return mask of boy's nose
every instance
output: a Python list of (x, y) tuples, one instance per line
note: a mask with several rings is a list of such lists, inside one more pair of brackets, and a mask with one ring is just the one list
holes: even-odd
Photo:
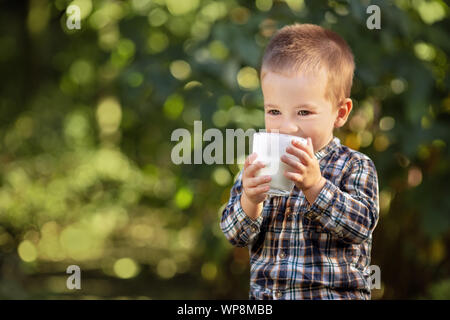
[(279, 129), (280, 133), (285, 134), (292, 135), (296, 133), (297, 133), (298, 129), (296, 125), (293, 123), (289, 121), (283, 121), (282, 124)]

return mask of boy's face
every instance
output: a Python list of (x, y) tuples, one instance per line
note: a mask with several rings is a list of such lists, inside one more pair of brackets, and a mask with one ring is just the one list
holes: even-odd
[(299, 74), (295, 76), (289, 77), (269, 71), (268, 70), (261, 84), (264, 98), (265, 118), (265, 123), (266, 131), (269, 132), (276, 130), (280, 133), (298, 136), (306, 139), (310, 137), (312, 141), (314, 152), (318, 151), (332, 139), (334, 126), (337, 115), (337, 108), (333, 106), (331, 102), (325, 99), (325, 88), (327, 81), (325, 73), (315, 75)]

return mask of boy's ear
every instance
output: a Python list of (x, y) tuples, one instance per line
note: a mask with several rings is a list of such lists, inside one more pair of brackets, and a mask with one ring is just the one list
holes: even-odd
[(352, 109), (352, 100), (349, 98), (345, 98), (338, 107), (336, 121), (335, 119), (334, 127), (337, 128), (341, 127), (345, 124)]

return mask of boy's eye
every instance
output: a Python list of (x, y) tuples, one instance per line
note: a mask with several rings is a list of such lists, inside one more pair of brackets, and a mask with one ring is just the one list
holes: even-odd
[(272, 115), (277, 115), (281, 113), (277, 110), (273, 109), (271, 110), (269, 110), (268, 113)]
[(310, 114), (310, 112), (305, 110), (300, 110), (298, 113), (299, 115), (306, 116)]

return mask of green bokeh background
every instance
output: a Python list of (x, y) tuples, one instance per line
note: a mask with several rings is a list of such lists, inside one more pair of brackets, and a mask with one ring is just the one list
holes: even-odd
[[(449, 35), (449, 9), (444, 1), (407, 0), (385, 1), (338, 1), (298, 0), (280, 1), (134, 0), (130, 1), (92, 0), (31, 0), (27, 1), (0, 1), (0, 271), (0, 299), (216, 299), (220, 298), (247, 299), (249, 282), (248, 252), (246, 248), (232, 248), (219, 229), (220, 215), (240, 165), (174, 165), (171, 160), (171, 132), (180, 127), (193, 132), (194, 121), (201, 120), (203, 129), (263, 128), (262, 95), (258, 79), (259, 65), (265, 46), (276, 29), (295, 22), (318, 24), (336, 31), (346, 39), (354, 51), (356, 67), (352, 96), (354, 107), (347, 125), (335, 133), (343, 143), (370, 156), (378, 169), (380, 193), (380, 221), (374, 233), (372, 263), (381, 269), (381, 289), (372, 291), (373, 299), (450, 299), (450, 267), (449, 126), (450, 122)], [(81, 290), (66, 289), (66, 268), (73, 263), (81, 268)], [(79, 5), (82, 17), (80, 30), (68, 30), (66, 8), (71, 4)], [(377, 4), (381, 11), (381, 30), (368, 30), (366, 7)]]

